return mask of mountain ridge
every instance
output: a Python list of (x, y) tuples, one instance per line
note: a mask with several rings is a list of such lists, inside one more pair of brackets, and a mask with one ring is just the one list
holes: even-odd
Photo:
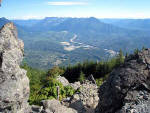
[[(148, 31), (126, 28), (117, 27), (117, 26), (110, 24), (104, 23), (103, 21), (93, 17), (89, 18), (64, 18), (50, 17), (46, 17), (48, 18), (33, 21), (35, 20), (31, 20), (17, 21), (13, 20), (13, 21), (17, 27), (19, 36), (24, 41), (25, 45), (25, 61), (31, 64), (29, 65), (31, 66), (41, 68), (48, 68), (52, 66), (54, 66), (55, 62), (59, 62), (61, 66), (61, 64), (68, 65), (69, 62), (73, 64), (87, 59), (95, 61), (110, 58), (113, 56), (112, 53), (117, 53), (121, 48), (123, 51), (125, 55), (126, 52), (130, 53), (133, 52), (136, 48), (140, 49), (144, 46), (149, 48), (150, 41), (150, 37), (149, 39), (150, 34)], [(76, 33), (77, 37), (75, 40), (78, 44), (74, 43), (71, 47), (71, 48), (78, 47), (75, 49), (70, 50), (72, 51), (67, 51), (68, 49), (64, 48), (70, 45), (62, 45), (62, 42), (69, 44), (70, 40)], [(85, 43), (83, 44), (88, 45), (98, 48), (96, 49), (90, 49), (78, 48), (79, 44), (80, 43)], [(53, 56), (50, 55), (53, 53)], [(34, 60), (37, 59), (39, 60)], [(38, 67), (41, 66), (43, 67)]]

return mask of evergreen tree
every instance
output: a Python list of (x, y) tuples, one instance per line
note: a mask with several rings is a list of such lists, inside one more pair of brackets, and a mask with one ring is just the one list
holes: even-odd
[(128, 56), (128, 53), (126, 53), (125, 58), (129, 57)]
[(117, 66), (124, 63), (124, 56), (122, 51), (121, 48), (117, 57)]
[(80, 75), (79, 80), (81, 83), (85, 80), (85, 74), (81, 71)]
[(139, 52), (139, 50), (137, 49), (136, 50), (135, 48), (134, 53), (136, 56)]
[(142, 49), (143, 50), (147, 49), (143, 46)]

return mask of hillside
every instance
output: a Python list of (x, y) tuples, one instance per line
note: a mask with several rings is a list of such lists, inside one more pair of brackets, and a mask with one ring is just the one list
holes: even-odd
[(129, 29), (133, 29), (140, 30), (149, 31), (150, 27), (150, 19), (99, 19), (102, 21), (106, 23), (112, 24), (116, 26)]
[(101, 59), (106, 60), (116, 55), (121, 48), (125, 54), (127, 52), (131, 53), (136, 48), (149, 47), (150, 41), (149, 35), (150, 33), (146, 31), (138, 29), (131, 29), (131, 26), (122, 28), (111, 23), (105, 23), (101, 20), (92, 17), (90, 18), (62, 18), (52, 17), (48, 17), (40, 20), (12, 20), (16, 25), (18, 27), (19, 35), (23, 40), (25, 44), (25, 61), (31, 66), (36, 68), (40, 68), (47, 69), (55, 65), (63, 65), (74, 64), (86, 60), (92, 60), (96, 61)]

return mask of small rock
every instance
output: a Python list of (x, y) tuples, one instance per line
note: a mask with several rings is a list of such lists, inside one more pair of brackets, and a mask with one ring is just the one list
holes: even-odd
[(77, 113), (77, 111), (71, 108), (67, 108), (66, 106), (61, 105), (61, 103), (57, 100), (53, 99), (51, 100), (43, 100), (42, 103), (44, 108), (43, 112), (46, 113), (52, 113), (50, 112), (55, 113)]
[(63, 86), (68, 86), (69, 84), (69, 82), (65, 77), (59, 76), (58, 75), (57, 80), (63, 84)]

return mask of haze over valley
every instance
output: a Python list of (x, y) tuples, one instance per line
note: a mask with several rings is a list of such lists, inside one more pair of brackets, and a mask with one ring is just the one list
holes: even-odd
[(131, 53), (135, 48), (149, 47), (150, 43), (150, 34), (149, 30), (150, 26), (149, 24), (150, 20), (148, 19), (100, 19), (92, 17), (88, 18), (66, 18), (48, 17), (43, 19), (21, 20), (8, 20), (5, 18), (0, 18), (0, 26), (10, 21), (14, 22), (18, 29), (19, 37), (24, 40), (25, 46), (25, 56), (24, 60), (31, 66), (37, 68), (47, 69), (53, 66), (58, 65), (65, 65), (74, 64), (78, 62), (82, 62), (86, 60), (95, 60), (93, 61), (107, 60), (117, 55), (118, 51), (122, 49), (125, 55), (126, 52)]

